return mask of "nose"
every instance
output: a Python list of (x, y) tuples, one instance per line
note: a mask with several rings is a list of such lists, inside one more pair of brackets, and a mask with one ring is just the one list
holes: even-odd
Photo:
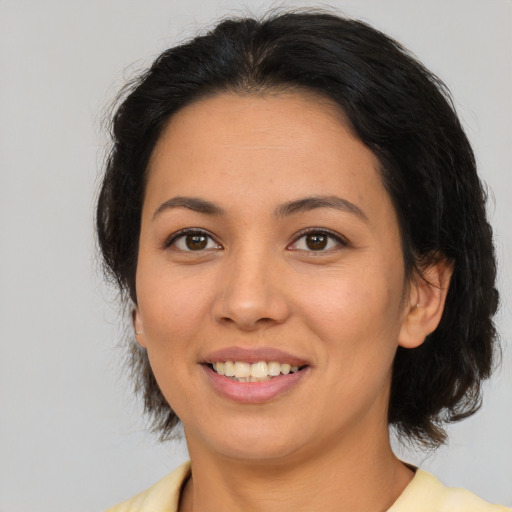
[(218, 291), (213, 308), (213, 313), (215, 321), (236, 327), (241, 330), (252, 331), (265, 327), (281, 324), (290, 317), (290, 305), (287, 299), (285, 281), (281, 267), (272, 255), (265, 255), (260, 251), (241, 251), (226, 260), (219, 276)]

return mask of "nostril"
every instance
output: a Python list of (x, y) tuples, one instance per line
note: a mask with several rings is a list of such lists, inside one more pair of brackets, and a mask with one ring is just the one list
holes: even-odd
[(240, 286), (228, 288), (217, 297), (213, 305), (212, 312), (214, 321), (222, 323), (227, 326), (236, 326), (243, 330), (252, 330), (284, 322), (290, 316), (290, 310), (289, 305), (284, 295), (275, 290), (262, 290), (260, 294), (255, 290), (251, 290), (249, 286), (243, 287)]
[(254, 329), (263, 326), (271, 324), (275, 322), (272, 318), (268, 317), (259, 318), (255, 320), (251, 318), (245, 318), (241, 317), (233, 318), (229, 316), (222, 316), (220, 319), (221, 322), (227, 324), (234, 324), (238, 325), (243, 328), (248, 329)]

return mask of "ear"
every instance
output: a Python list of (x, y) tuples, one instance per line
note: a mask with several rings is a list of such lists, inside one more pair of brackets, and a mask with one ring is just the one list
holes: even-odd
[(404, 312), (405, 316), (399, 334), (398, 344), (405, 348), (415, 348), (421, 345), (427, 336), (437, 328), (442, 316), (450, 282), (453, 271), (453, 264), (444, 258), (424, 269), (421, 276), (417, 274), (412, 278), (409, 287), (409, 292)]
[(132, 311), (132, 323), (135, 333), (136, 341), (141, 347), (146, 348), (145, 340), (144, 335), (143, 321), (138, 306), (135, 305)]

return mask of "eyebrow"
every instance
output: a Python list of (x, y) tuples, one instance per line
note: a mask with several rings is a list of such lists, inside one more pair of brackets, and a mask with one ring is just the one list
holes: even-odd
[[(313, 196), (299, 199), (284, 203), (276, 208), (274, 215), (276, 218), (280, 218), (321, 208), (332, 208), (353, 214), (367, 222), (367, 217), (361, 209), (353, 203), (337, 196)], [(176, 208), (185, 208), (201, 214), (221, 216), (225, 213), (221, 207), (209, 201), (197, 197), (177, 196), (162, 203), (154, 212), (153, 217), (154, 218), (165, 210)]]
[(364, 212), (355, 204), (345, 199), (335, 196), (312, 196), (288, 202), (278, 207), (275, 212), (275, 216), (279, 218), (309, 211), (320, 208), (332, 208), (353, 214), (366, 222), (368, 221), (368, 219)]
[(201, 214), (212, 215), (221, 215), (225, 212), (223, 209), (211, 202), (206, 200), (194, 197), (178, 196), (170, 199), (161, 204), (155, 211), (153, 215), (153, 219), (165, 210), (176, 208), (185, 208)]

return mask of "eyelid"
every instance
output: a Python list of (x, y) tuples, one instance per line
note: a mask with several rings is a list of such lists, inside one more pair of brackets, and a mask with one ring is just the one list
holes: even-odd
[[(294, 235), (293, 240), (286, 248), (290, 250), (294, 250), (293, 245), (297, 244), (298, 241), (305, 236), (312, 234), (318, 234), (325, 235), (335, 240), (340, 246), (345, 247), (350, 245), (348, 240), (344, 236), (339, 233), (330, 230), (325, 228), (317, 228), (313, 227), (303, 229)], [(324, 253), (329, 251), (330, 249), (325, 250), (320, 250), (316, 251), (312, 250), (305, 250), (305, 252), (318, 253)], [(299, 250), (301, 249), (294, 249)]]
[[(198, 234), (206, 236), (212, 240), (220, 249), (223, 246), (218, 242), (213, 234), (206, 230), (202, 228), (184, 228), (173, 233), (165, 239), (163, 246), (164, 249), (168, 249), (180, 238), (190, 234)], [(202, 251), (189, 251), (192, 252), (203, 252), (209, 249), (205, 249)], [(184, 252), (189, 252), (188, 250)]]
[[(293, 247), (302, 237), (312, 234), (318, 234), (325, 235), (330, 238), (335, 240), (340, 246), (345, 247), (349, 245), (348, 241), (345, 237), (338, 233), (325, 228), (310, 227), (301, 230), (294, 235), (293, 240), (287, 247), (288, 250), (294, 250)], [(217, 241), (215, 236), (207, 230), (200, 228), (184, 228), (173, 233), (164, 241), (163, 248), (168, 249), (180, 238), (190, 234), (199, 234), (204, 235), (211, 239), (219, 248), (223, 248), (221, 244)], [(306, 252), (316, 252), (320, 253), (328, 251), (330, 249), (316, 251), (310, 250)], [(196, 251), (200, 253), (204, 251)]]

